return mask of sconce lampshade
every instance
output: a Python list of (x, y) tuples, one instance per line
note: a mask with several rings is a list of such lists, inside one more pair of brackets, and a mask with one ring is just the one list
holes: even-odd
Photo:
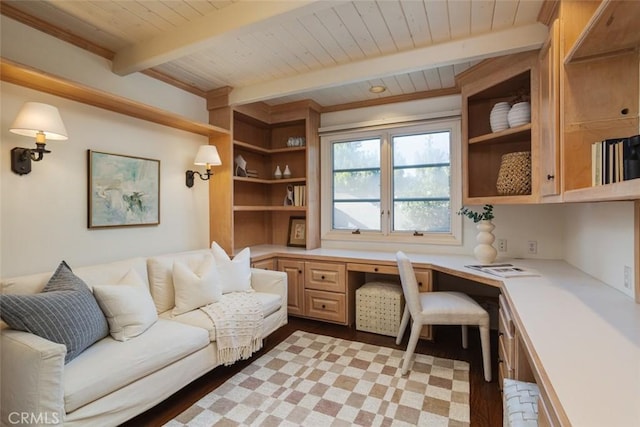
[(216, 147), (212, 145), (201, 145), (196, 155), (194, 162), (195, 165), (206, 165), (207, 167), (212, 166), (218, 166), (222, 164), (221, 160)]
[(36, 102), (25, 102), (9, 130), (13, 133), (25, 136), (35, 137), (42, 132), (47, 139), (56, 140), (68, 140), (68, 134), (57, 108), (53, 106)]

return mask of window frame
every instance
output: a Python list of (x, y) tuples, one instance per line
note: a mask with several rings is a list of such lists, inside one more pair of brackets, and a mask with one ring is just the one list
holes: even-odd
[[(415, 244), (462, 245), (462, 218), (456, 214), (462, 205), (461, 146), (461, 121), (459, 117), (427, 120), (419, 122), (394, 124), (340, 131), (328, 132), (321, 135), (321, 236), (323, 240), (351, 242), (408, 243)], [(394, 136), (422, 133), (446, 132), (450, 132), (450, 220), (451, 228), (449, 232), (424, 232), (418, 235), (408, 231), (392, 231), (393, 211), (393, 165), (391, 141)], [(361, 230), (359, 234), (354, 234), (352, 230), (332, 229), (333, 217), (333, 144), (378, 137), (381, 139), (381, 211), (386, 211), (381, 222), (381, 231), (373, 230)]]

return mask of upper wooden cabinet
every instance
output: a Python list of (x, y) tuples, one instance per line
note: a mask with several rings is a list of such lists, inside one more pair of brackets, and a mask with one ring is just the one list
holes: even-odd
[(601, 140), (628, 137), (639, 133), (639, 80), (640, 58), (638, 54), (640, 39), (636, 24), (640, 18), (640, 3), (632, 1), (562, 1), (560, 5), (559, 14), (561, 45), (561, 78), (560, 103), (561, 107), (562, 197), (564, 201), (584, 201), (629, 200), (640, 198), (640, 179), (592, 187), (592, 169), (591, 148), (593, 143)]
[[(459, 77), (462, 95), (463, 175), (463, 203), (467, 204), (532, 203), (538, 200), (539, 177), (538, 168), (539, 157), (538, 142), (538, 52), (526, 52), (485, 61)], [(531, 166), (530, 170), (532, 189), (528, 194), (510, 195), (501, 195), (498, 191), (497, 183), (503, 155), (510, 153), (527, 151), (531, 153)], [(490, 121), (491, 110), (499, 102), (512, 102), (522, 93), (531, 99), (531, 122), (512, 127), (496, 132), (492, 132)]]
[(561, 195), (560, 132), (560, 46), (559, 23), (555, 18), (550, 27), (549, 37), (540, 52), (539, 66), (540, 80), (539, 106), (540, 152), (540, 193), (541, 197), (556, 196)]
[[(217, 148), (223, 157), (223, 167), (217, 174), (210, 196), (211, 225), (212, 239), (226, 243), (225, 249), (231, 253), (248, 246), (269, 244), (286, 245), (288, 241), (290, 219), (295, 217), (305, 219), (305, 227), (302, 243), (308, 250), (319, 246), (319, 141), (317, 132), (319, 125), (319, 113), (307, 103), (297, 103), (273, 108), (265, 104), (260, 103), (230, 108), (224, 106), (209, 115), (217, 122), (221, 117), (229, 121), (232, 135), (229, 146), (224, 149)], [(304, 187), (304, 203), (293, 205), (284, 202), (288, 192), (295, 187)], [(238, 171), (238, 162), (241, 158), (246, 164), (245, 169), (258, 174), (246, 176)], [(274, 177), (274, 171), (278, 166), (283, 173), (288, 165), (291, 177)], [(292, 145), (302, 140), (304, 144)]]

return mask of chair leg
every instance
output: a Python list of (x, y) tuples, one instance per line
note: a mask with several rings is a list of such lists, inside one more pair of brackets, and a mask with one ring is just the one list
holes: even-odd
[(396, 345), (399, 345), (402, 340), (405, 331), (410, 317), (408, 308), (405, 304), (403, 315), (401, 321), (401, 322), (396, 340)]
[(467, 349), (468, 347), (468, 326), (466, 325), (461, 325), (462, 333), (462, 345), (463, 349)]
[(484, 374), (486, 382), (490, 382), (492, 378), (491, 365), (491, 360), (490, 337), (490, 330), (488, 325), (479, 326), (481, 342), (483, 360)]
[(408, 345), (405, 353), (401, 373), (402, 375), (406, 375), (408, 372), (410, 363), (416, 348), (417, 344), (420, 334), (423, 325), (415, 321), (414, 319), (412, 327)]

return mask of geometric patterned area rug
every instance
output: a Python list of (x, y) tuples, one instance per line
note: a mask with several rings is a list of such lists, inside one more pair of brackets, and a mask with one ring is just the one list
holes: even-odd
[(408, 375), (401, 377), (400, 368), (405, 351), (297, 331), (168, 423), (167, 427), (196, 426), (295, 426), (323, 427), (336, 426), (470, 426), (469, 392), (469, 363), (418, 354)]

